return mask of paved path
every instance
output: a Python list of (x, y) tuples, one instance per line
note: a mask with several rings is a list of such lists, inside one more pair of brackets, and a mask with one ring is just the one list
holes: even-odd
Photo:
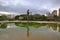
[[(60, 22), (52, 21), (27, 21), (30, 22), (41, 23), (60, 23)], [(0, 23), (11, 22), (28, 22), (26, 21), (0, 21)]]

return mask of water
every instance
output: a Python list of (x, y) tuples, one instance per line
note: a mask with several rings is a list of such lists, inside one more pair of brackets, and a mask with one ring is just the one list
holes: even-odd
[(17, 23), (18, 22), (14, 23), (0, 23), (0, 40), (60, 40), (60, 24), (56, 23), (21, 23), (23, 22)]

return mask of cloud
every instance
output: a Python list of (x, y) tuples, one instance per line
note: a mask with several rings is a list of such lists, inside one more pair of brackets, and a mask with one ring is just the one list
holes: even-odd
[(13, 6), (17, 5), (19, 1), (15, 0), (0, 0), (0, 5), (5, 6), (12, 6), (13, 4)]
[(25, 13), (26, 13), (26, 10), (29, 9), (31, 10), (29, 11), (36, 12), (44, 12), (45, 9), (46, 13), (48, 9), (48, 11), (53, 10), (60, 8), (60, 0), (0, 0), (0, 11), (12, 12)]

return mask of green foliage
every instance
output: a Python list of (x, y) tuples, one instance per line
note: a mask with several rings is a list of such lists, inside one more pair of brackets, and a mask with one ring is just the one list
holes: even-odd
[(15, 15), (15, 20), (19, 20), (19, 15), (17, 15), (16, 17)]
[(7, 26), (7, 24), (3, 23), (5, 24), (2, 24), (1, 23), (0, 28), (5, 29)]
[(38, 23), (29, 22), (27, 23), (21, 22), (19, 23), (15, 23), (16, 26), (23, 27), (33, 27), (38, 28), (42, 26), (45, 26), (47, 24), (41, 23), (42, 24)]
[[(60, 21), (60, 16), (55, 15), (53, 16), (49, 16), (47, 17), (43, 15), (37, 14), (33, 14), (35, 15), (28, 15), (28, 20), (31, 21)], [(26, 21), (27, 19), (27, 14), (23, 14), (15, 16), (15, 18), (11, 19), (12, 18), (8, 18), (8, 16), (4, 15), (0, 16), (0, 21), (8, 20), (12, 20), (10, 21), (15, 20), (19, 20)]]
[(0, 20), (8, 20), (7, 16), (3, 15), (1, 17), (0, 15)]
[(40, 14), (37, 14), (33, 15), (34, 19), (34, 20), (38, 21), (36, 20), (40, 20), (41, 15)]
[(21, 15), (17, 15), (15, 18), (15, 20), (26, 20), (27, 19), (25, 14)]
[[(46, 17), (43, 15), (37, 14), (33, 14), (35, 15), (30, 15), (28, 16), (28, 20), (33, 21), (37, 21), (46, 20)], [(14, 18), (17, 20), (27, 20), (27, 15), (25, 14), (20, 15), (18, 17), (18, 15)]]

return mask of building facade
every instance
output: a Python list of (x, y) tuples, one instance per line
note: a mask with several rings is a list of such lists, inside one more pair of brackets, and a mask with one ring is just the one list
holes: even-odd
[(57, 17), (57, 10), (55, 10), (51, 13), (51, 17), (52, 16), (56, 15)]

